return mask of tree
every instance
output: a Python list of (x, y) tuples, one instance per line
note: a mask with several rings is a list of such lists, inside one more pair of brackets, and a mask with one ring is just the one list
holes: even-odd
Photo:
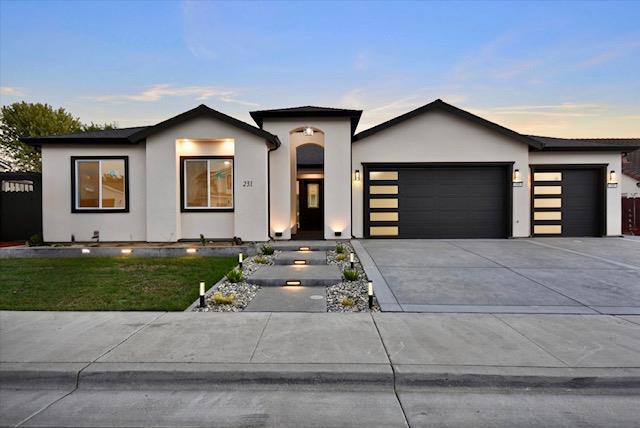
[(28, 103), (23, 101), (4, 106), (0, 110), (0, 154), (2, 158), (9, 162), (13, 171), (41, 171), (41, 157), (39, 151), (19, 141), (19, 137), (32, 136), (39, 136), (74, 133), (78, 132), (111, 129), (115, 128), (115, 123), (102, 125), (93, 123), (86, 125), (63, 108), (55, 109), (48, 104), (36, 103)]

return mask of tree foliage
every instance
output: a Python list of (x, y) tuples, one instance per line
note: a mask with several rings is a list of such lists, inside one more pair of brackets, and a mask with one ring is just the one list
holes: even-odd
[(38, 150), (19, 141), (19, 137), (29, 137), (64, 134), (115, 128), (115, 123), (101, 125), (93, 123), (84, 124), (77, 118), (63, 108), (55, 109), (48, 104), (36, 103), (28, 103), (23, 101), (3, 106), (0, 110), (0, 156), (11, 165), (11, 169), (15, 171), (41, 171), (41, 157)]

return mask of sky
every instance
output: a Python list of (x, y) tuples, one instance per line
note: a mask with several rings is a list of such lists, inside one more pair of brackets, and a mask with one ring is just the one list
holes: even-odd
[(618, 2), (341, 2), (73, 1), (69, 2), (0, 0), (0, 105), (21, 101), (42, 102), (66, 109), (86, 122), (115, 122), (122, 127), (153, 124), (202, 104), (251, 123), (248, 111), (305, 105), (363, 109), (360, 131), (439, 98), (521, 133), (563, 137), (640, 137), (640, 1)]

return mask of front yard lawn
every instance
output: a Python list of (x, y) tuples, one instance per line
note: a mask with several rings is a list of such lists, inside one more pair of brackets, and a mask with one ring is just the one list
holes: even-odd
[(186, 256), (182, 257), (113, 257), (0, 259), (0, 310), (76, 310), (80, 311), (137, 310), (180, 311), (185, 309), (198, 297), (199, 281), (206, 281), (207, 288), (216, 282), (237, 263), (235, 257)]

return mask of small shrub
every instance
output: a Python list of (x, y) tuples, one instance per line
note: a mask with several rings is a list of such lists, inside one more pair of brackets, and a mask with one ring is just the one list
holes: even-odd
[(344, 269), (343, 274), (344, 279), (347, 281), (354, 281), (358, 279), (359, 277), (358, 272), (354, 270), (346, 269)]
[(206, 239), (204, 235), (202, 234), (200, 234), (200, 242), (202, 246), (206, 246)]
[(336, 257), (336, 261), (341, 262), (346, 260), (347, 259), (347, 255), (345, 254), (337, 254)]
[(31, 236), (28, 241), (28, 246), (41, 246), (45, 243), (44, 242), (41, 235), (39, 234), (35, 234)]
[(343, 296), (340, 302), (342, 306), (352, 307), (355, 306), (355, 302), (352, 298), (344, 296), (344, 298)]
[(232, 283), (237, 283), (242, 281), (243, 279), (243, 273), (240, 269), (234, 268), (226, 274), (227, 280)]
[(347, 250), (346, 246), (345, 245), (341, 243), (337, 243), (336, 246), (336, 253), (341, 254), (346, 254)]
[(260, 264), (266, 264), (268, 260), (266, 260), (268, 259), (264, 256), (259, 255), (254, 258), (254, 262)]
[(266, 244), (261, 246), (261, 254), (264, 255), (273, 255), (275, 250), (274, 249), (271, 245)]
[(220, 305), (230, 304), (234, 304), (235, 300), (235, 295), (233, 294), (226, 294), (226, 295), (220, 292), (215, 292), (213, 295), (212, 300), (213, 300), (215, 304)]

